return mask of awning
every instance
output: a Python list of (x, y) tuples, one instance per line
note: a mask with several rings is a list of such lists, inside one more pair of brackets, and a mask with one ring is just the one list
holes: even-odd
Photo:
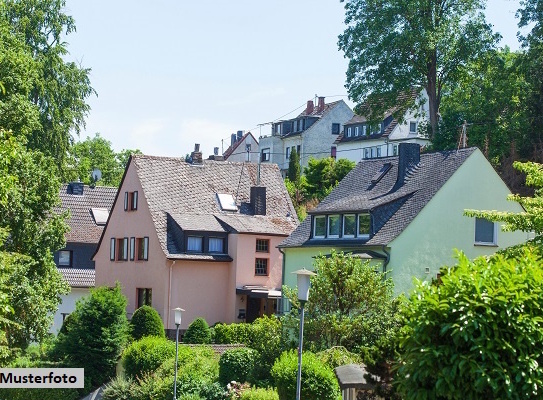
[(245, 295), (250, 296), (256, 298), (267, 298), (271, 299), (276, 298), (281, 298), (282, 295), (280, 290), (276, 289), (272, 289), (261, 286), (246, 285), (240, 288), (236, 288), (236, 294), (241, 295)]

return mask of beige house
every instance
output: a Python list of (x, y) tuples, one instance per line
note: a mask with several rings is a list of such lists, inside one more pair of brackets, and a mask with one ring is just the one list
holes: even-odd
[(114, 205), (94, 258), (96, 265), (96, 285), (112, 286), (119, 281), (128, 300), (127, 312), (129, 317), (140, 305), (149, 304), (158, 311), (167, 329), (174, 329), (173, 308), (180, 307), (185, 309), (181, 328), (185, 329), (197, 317), (204, 317), (208, 323), (251, 321), (261, 315), (274, 313), (279, 306), (282, 277), (282, 255), (276, 246), (292, 232), (298, 224), (295, 211), (280, 175), (277, 165), (263, 165), (206, 160), (201, 162), (201, 154), (193, 154), (193, 164), (182, 158), (175, 158), (134, 155), (130, 159)]

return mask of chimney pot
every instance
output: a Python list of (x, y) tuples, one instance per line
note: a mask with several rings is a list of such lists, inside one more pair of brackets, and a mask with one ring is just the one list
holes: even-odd
[(323, 111), (325, 107), (325, 97), (318, 97), (318, 103), (317, 112), (323, 112)]
[(244, 132), (245, 131), (240, 130), (238, 131), (237, 132), (237, 141), (241, 140), (243, 136)]
[(312, 114), (314, 110), (314, 105), (313, 100), (309, 100), (307, 101), (306, 114)]
[(219, 147), (214, 147), (214, 155), (217, 156), (219, 151)]
[(236, 142), (236, 134), (232, 133), (234, 134), (231, 134), (231, 146), (233, 146)]
[(195, 146), (194, 150), (195, 152), (199, 152), (200, 148), (200, 144), (196, 143)]

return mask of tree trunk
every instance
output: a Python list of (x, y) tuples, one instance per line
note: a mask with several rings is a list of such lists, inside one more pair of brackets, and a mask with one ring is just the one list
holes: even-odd
[(436, 49), (429, 55), (429, 59), (427, 65), (427, 92), (429, 99), (429, 113), (431, 130), (430, 134), (430, 138), (432, 141), (437, 133), (438, 125), (438, 121), (439, 101), (437, 91), (437, 58)]

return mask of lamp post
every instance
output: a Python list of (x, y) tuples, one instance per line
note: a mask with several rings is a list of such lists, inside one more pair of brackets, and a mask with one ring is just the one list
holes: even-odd
[(185, 310), (182, 309), (178, 307), (179, 308), (177, 308), (173, 310), (175, 314), (174, 320), (176, 327), (176, 354), (175, 359), (174, 382), (174, 391), (173, 400), (176, 400), (176, 388), (177, 380), (178, 358), (178, 352), (179, 334), (179, 330), (181, 323), (182, 314)]
[(304, 315), (304, 306), (308, 299), (309, 295), (310, 281), (310, 277), (317, 275), (314, 273), (304, 268), (293, 272), (297, 276), (298, 298), (300, 302), (300, 320), (299, 337), (298, 360), (297, 382), (296, 389), (296, 400), (300, 400), (301, 388), (301, 377), (302, 359), (303, 337)]

